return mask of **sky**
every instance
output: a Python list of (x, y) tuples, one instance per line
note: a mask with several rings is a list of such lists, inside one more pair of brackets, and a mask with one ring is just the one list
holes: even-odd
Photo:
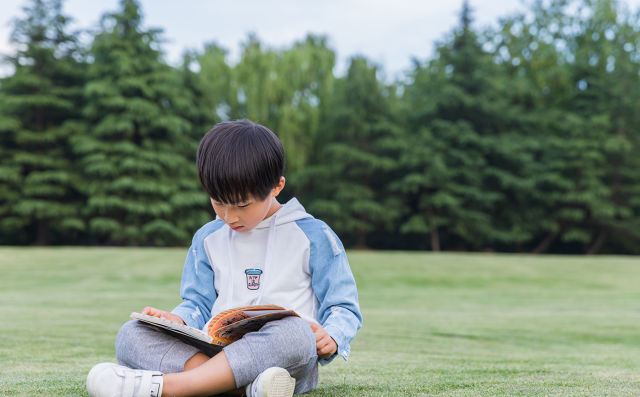
[[(163, 29), (163, 49), (170, 64), (177, 65), (184, 49), (202, 50), (205, 43), (215, 42), (229, 51), (229, 61), (233, 63), (239, 58), (240, 44), (245, 41), (249, 33), (255, 33), (263, 44), (276, 48), (286, 48), (309, 33), (322, 34), (329, 38), (329, 45), (337, 53), (336, 73), (343, 73), (351, 56), (362, 55), (380, 66), (388, 79), (401, 78), (410, 67), (413, 58), (424, 60), (430, 58), (435, 42), (443, 39), (458, 24), (458, 16), (463, 0), (314, 0), (239, 0), (235, 1), (213, 0), (140, 0), (144, 18), (144, 26)], [(79, 29), (97, 28), (101, 14), (118, 10), (119, 0), (65, 0), (64, 13), (75, 20), (70, 28)], [(495, 24), (499, 18), (527, 9), (522, 0), (469, 0), (474, 11), (475, 27), (482, 28)], [(1, 0), (0, 31), (0, 54), (10, 54), (13, 50), (9, 42), (12, 20), (22, 14), (21, 8), (30, 3), (26, 0)], [(635, 10), (640, 4), (640, 0), (625, 0)], [(0, 76), (10, 73), (5, 67), (0, 69)]]

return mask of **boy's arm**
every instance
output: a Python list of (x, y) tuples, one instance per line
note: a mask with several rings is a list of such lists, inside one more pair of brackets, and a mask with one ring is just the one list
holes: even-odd
[(202, 233), (203, 227), (194, 237), (185, 261), (181, 282), (180, 293), (183, 302), (173, 309), (171, 313), (175, 314), (184, 320), (187, 325), (195, 328), (202, 329), (206, 322), (210, 317), (210, 312), (216, 297), (216, 292), (214, 286), (214, 276), (212, 268), (205, 251), (203, 240), (208, 234)]
[(362, 326), (362, 318), (359, 307), (357, 290), (354, 278), (349, 265), (344, 248), (338, 238), (328, 226), (323, 225), (321, 237), (311, 244), (310, 261), (309, 265), (312, 279), (312, 287), (320, 305), (318, 316), (319, 321), (322, 326), (336, 343), (338, 347), (337, 353), (327, 359), (320, 359), (320, 364), (327, 364), (339, 354), (346, 360), (350, 352), (350, 343), (357, 331)]

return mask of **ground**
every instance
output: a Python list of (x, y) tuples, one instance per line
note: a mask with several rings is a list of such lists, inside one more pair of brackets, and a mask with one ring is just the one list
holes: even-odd
[[(447, 254), (353, 251), (348, 253), (359, 289), (364, 326), (353, 343), (349, 361), (338, 359), (321, 370), (319, 387), (308, 396), (579, 396), (640, 395), (640, 257), (529, 256), (489, 254)], [(150, 305), (170, 309), (178, 303), (179, 281), (186, 248), (0, 248), (0, 396), (86, 396), (85, 376), (94, 363), (114, 360), (114, 339), (119, 326), (128, 319), (129, 313)]]

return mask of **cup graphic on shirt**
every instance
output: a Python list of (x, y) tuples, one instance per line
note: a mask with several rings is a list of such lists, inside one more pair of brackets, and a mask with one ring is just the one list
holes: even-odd
[(259, 289), (260, 285), (260, 275), (262, 274), (262, 270), (258, 269), (246, 269), (245, 272), (247, 280), (247, 288), (250, 290), (255, 290)]

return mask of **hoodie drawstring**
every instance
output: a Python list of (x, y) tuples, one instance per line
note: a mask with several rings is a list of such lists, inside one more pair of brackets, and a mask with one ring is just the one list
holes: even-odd
[(269, 228), (269, 232), (267, 242), (267, 246), (265, 252), (265, 256), (263, 268), (263, 281), (262, 279), (263, 288), (260, 288), (258, 297), (255, 304), (261, 304), (263, 293), (267, 284), (266, 282), (270, 275), (270, 269), (273, 257), (273, 247), (275, 239), (276, 231), (276, 219), (278, 215), (278, 212), (276, 212), (271, 220)]
[[(264, 261), (261, 285), (258, 291), (258, 295), (254, 304), (261, 304), (262, 298), (272, 261), (273, 257), (273, 248), (276, 232), (276, 220), (278, 215), (278, 211), (272, 215), (270, 222)], [(234, 286), (233, 273), (234, 275), (233, 245), (233, 241), (237, 234), (232, 228), (227, 225), (229, 229), (229, 233), (227, 241), (228, 257), (228, 273), (229, 277), (227, 297), (227, 301), (225, 305), (228, 309), (233, 308), (230, 306), (233, 301)]]

